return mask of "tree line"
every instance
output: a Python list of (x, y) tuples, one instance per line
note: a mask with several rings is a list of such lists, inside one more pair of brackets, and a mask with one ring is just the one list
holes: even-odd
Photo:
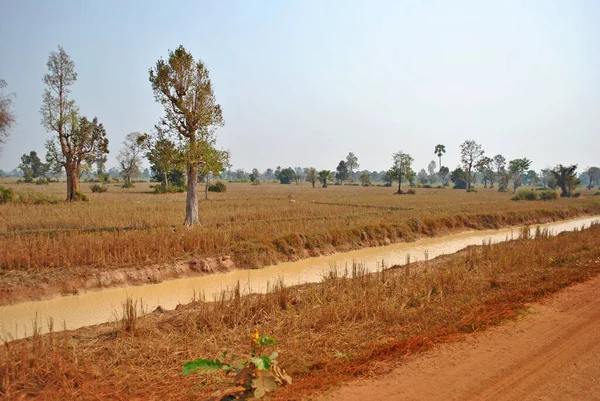
[[(519, 158), (508, 161), (501, 153), (489, 158), (480, 144), (468, 139), (459, 146), (461, 164), (452, 171), (441, 162), (447, 148), (442, 144), (435, 145), (434, 152), (438, 159), (417, 172), (413, 170), (413, 156), (401, 150), (393, 154), (390, 169), (381, 172), (361, 170), (358, 158), (352, 151), (340, 161), (335, 169), (318, 170), (313, 167), (284, 167), (270, 168), (261, 173), (256, 168), (247, 174), (244, 170), (231, 171), (230, 152), (216, 148), (216, 130), (225, 124), (221, 107), (216, 100), (208, 69), (200, 59), (196, 60), (182, 45), (170, 52), (166, 60), (161, 58), (148, 71), (148, 78), (156, 102), (163, 106), (163, 114), (150, 133), (133, 132), (127, 135), (117, 156), (118, 168), (106, 169), (109, 142), (103, 125), (96, 116), (90, 117), (82, 115), (70, 92), (78, 78), (74, 62), (60, 45), (57, 51), (51, 52), (47, 62), (47, 73), (43, 76), (44, 88), (40, 110), (41, 124), (51, 135), (45, 144), (47, 157), (43, 163), (35, 151), (23, 155), (19, 169), (27, 182), (48, 182), (48, 177), (65, 174), (67, 183), (67, 202), (80, 199), (79, 183), (82, 176), (94, 174), (105, 179), (118, 175), (123, 178), (124, 186), (132, 186), (134, 180), (141, 175), (150, 176), (160, 184), (154, 189), (158, 192), (186, 191), (186, 215), (184, 224), (189, 226), (199, 224), (197, 184), (205, 181), (207, 191), (209, 180), (220, 177), (236, 180), (247, 180), (256, 185), (263, 180), (277, 180), (283, 184), (305, 181), (325, 187), (331, 183), (369, 186), (373, 182), (382, 182), (391, 187), (395, 181), (398, 185), (397, 193), (402, 195), (402, 184), (415, 185), (429, 185), (437, 183), (446, 187), (452, 182), (455, 188), (473, 192), (473, 184), (479, 180), (485, 187), (498, 185), (498, 191), (507, 191), (511, 185), (514, 192), (522, 185), (541, 185), (545, 187), (560, 187), (562, 196), (570, 196), (574, 188), (582, 182), (591, 187), (600, 183), (600, 167), (590, 167), (577, 177), (577, 165), (558, 166), (541, 170), (540, 174), (530, 169), (531, 159)], [(0, 150), (15, 122), (15, 117), (12, 111), (14, 96), (0, 92)], [(150, 163), (150, 170), (141, 171), (144, 156)], [(6, 81), (0, 80), (0, 91), (7, 86)]]

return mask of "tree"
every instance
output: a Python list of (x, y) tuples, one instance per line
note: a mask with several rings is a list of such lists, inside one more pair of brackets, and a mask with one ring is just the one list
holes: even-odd
[(436, 172), (437, 167), (436, 162), (432, 160), (428, 165), (427, 169), (429, 181), (433, 184), (437, 179), (439, 177)]
[(425, 170), (426, 169), (421, 169), (417, 175), (417, 179), (420, 184), (427, 184), (429, 181), (427, 173)]
[(354, 171), (360, 167), (358, 162), (358, 158), (355, 156), (353, 152), (349, 152), (349, 153), (346, 157), (346, 167), (347, 167), (350, 179), (352, 182), (354, 179)]
[[(15, 116), (12, 110), (13, 104), (13, 94), (4, 94), (0, 92), (0, 152), (2, 149), (2, 147), (9, 135), (10, 131), (16, 120)], [(6, 81), (0, 78), (0, 90), (1, 92), (7, 85)]]
[(586, 170), (587, 173), (589, 178), (588, 189), (592, 189), (594, 182), (597, 186), (598, 185), (600, 184), (600, 168), (598, 167), (588, 167)]
[(537, 186), (541, 181), (541, 180), (535, 170), (528, 170), (524, 175), (524, 182), (528, 185), (533, 186)]
[(67, 177), (67, 201), (73, 201), (78, 199), (77, 193), (79, 186), (79, 176), (82, 163), (93, 164), (98, 157), (108, 153), (108, 141), (104, 127), (95, 117), (91, 122), (85, 117), (80, 117), (74, 100), (70, 99), (71, 86), (77, 81), (74, 63), (60, 45), (57, 52), (51, 52), (47, 63), (48, 73), (44, 75), (43, 81), (46, 86), (42, 97), (41, 116), (41, 123), (48, 132), (52, 132), (57, 135), (46, 142), (47, 158), (52, 165), (54, 171), (59, 171), (64, 167)]
[(250, 180), (253, 185), (259, 185), (260, 183), (260, 174), (257, 168), (254, 168), (250, 174)]
[(468, 192), (471, 188), (471, 186), (474, 176), (473, 172), (483, 156), (484, 152), (481, 145), (477, 143), (473, 140), (467, 140), (460, 145), (461, 155), (461, 160), (466, 177), (466, 188)]
[(546, 169), (542, 169), (540, 173), (540, 176), (541, 182), (545, 190), (548, 187), (549, 181), (551, 177), (550, 171), (552, 170), (548, 167)]
[(171, 181), (169, 177), (173, 177), (180, 184), (185, 184), (185, 180), (180, 177), (185, 167), (184, 160), (182, 153), (174, 139), (170, 137), (169, 132), (163, 129), (159, 126), (155, 126), (153, 134), (144, 134), (137, 139), (142, 142), (146, 151), (145, 155), (151, 165), (151, 169), (154, 173), (153, 178), (161, 182), (163, 191), (167, 191)]
[(299, 185), (300, 181), (304, 180), (305, 176), (304, 170), (300, 167), (296, 167), (294, 170), (295, 174), (294, 175), (294, 179), (297, 185)]
[(467, 187), (467, 174), (462, 168), (458, 167), (451, 173), (451, 180), (454, 184), (454, 189), (466, 189)]
[(315, 183), (316, 183), (318, 179), (316, 169), (313, 167), (309, 167), (311, 168), (306, 168), (304, 169), (305, 173), (306, 181), (311, 183), (313, 188), (315, 187)]
[[(198, 178), (204, 179), (205, 183), (205, 199), (208, 200), (209, 188), (210, 179), (221, 176), (221, 175), (227, 168), (231, 166), (230, 161), (230, 153), (224, 150), (220, 150), (215, 147), (216, 143), (214, 136), (213, 138), (201, 143), (202, 148), (201, 149), (202, 159), (199, 163)], [(250, 174), (247, 174), (248, 178), (250, 178)]]
[(442, 165), (441, 158), (444, 153), (446, 153), (445, 145), (439, 144), (435, 146), (434, 153), (435, 154), (437, 155), (439, 159), (439, 164), (441, 170)]
[(165, 114), (161, 124), (166, 128), (177, 133), (184, 142), (182, 149), (187, 177), (186, 215), (184, 225), (191, 226), (200, 224), (198, 214), (198, 201), (197, 186), (199, 166), (204, 163), (210, 151), (214, 147), (216, 127), (224, 125), (221, 107), (217, 104), (208, 70), (201, 60), (195, 61), (192, 55), (186, 51), (183, 46), (179, 46), (175, 51), (169, 51), (168, 60), (159, 59), (154, 67), (149, 70), (149, 78), (154, 94), (155, 100), (163, 106)]
[(402, 194), (401, 188), (401, 184), (403, 179), (407, 179), (410, 181), (409, 177), (414, 174), (411, 168), (412, 162), (415, 160), (407, 153), (402, 152), (404, 151), (399, 151), (393, 155), (393, 164), (391, 170), (393, 179), (395, 179), (399, 184), (397, 193)]
[(133, 186), (132, 181), (133, 179), (138, 177), (141, 173), (141, 168), (144, 136), (138, 132), (133, 132), (127, 135), (122, 148), (116, 158), (121, 169), (121, 173), (124, 179), (124, 187), (129, 187)]
[(487, 181), (489, 180), (491, 183), (491, 187), (493, 188), (494, 173), (492, 169), (493, 160), (491, 158), (483, 156), (480, 160), (477, 165), (477, 170), (481, 173), (484, 184), (484, 188), (487, 188)]
[(450, 172), (448, 167), (442, 166), (444, 167), (441, 167), (438, 173), (439, 177), (440, 177), (441, 181), (444, 186), (448, 186), (449, 184), (449, 176)]
[(336, 169), (336, 178), (339, 182), (341, 184), (346, 180), (348, 179), (349, 171), (349, 170), (345, 161), (341, 160), (338, 165)]
[(560, 164), (550, 171), (551, 174), (556, 181), (558, 186), (561, 188), (561, 197), (568, 197), (572, 196), (573, 191), (575, 187), (579, 184), (579, 180), (576, 176), (577, 165), (565, 166)]
[(513, 181), (513, 186), (514, 190), (513, 193), (516, 193), (517, 189), (522, 185), (522, 176), (529, 168), (532, 162), (526, 158), (521, 159), (515, 159), (510, 161), (509, 164), (508, 171)]
[(268, 168), (264, 173), (265, 180), (272, 180), (274, 175), (273, 170), (270, 168)]
[(276, 178), (279, 179), (280, 183), (283, 184), (290, 184), (294, 178), (295, 173), (293, 169), (290, 167), (283, 169), (282, 170), (279, 166), (275, 173)]
[(18, 168), (23, 172), (25, 183), (32, 183), (34, 178), (46, 177), (46, 166), (40, 159), (35, 151), (31, 151), (29, 155), (23, 154), (21, 158), (21, 163)]
[(365, 172), (363, 172), (360, 177), (360, 179), (362, 186), (370, 186), (371, 184), (371, 176), (369, 173)]
[(318, 172), (318, 178), (321, 183), (323, 188), (326, 188), (328, 183), (329, 182), (333, 180), (333, 175), (331, 171), (329, 170), (322, 170)]
[[(499, 192), (505, 192), (507, 188), (508, 184), (508, 180), (509, 178), (507, 174), (505, 169), (506, 165), (506, 161), (505, 157), (500, 154), (498, 154), (493, 157), (492, 165), (491, 169), (495, 172), (495, 176), (498, 182), (499, 186)], [(492, 188), (493, 186), (493, 180), (492, 182)]]

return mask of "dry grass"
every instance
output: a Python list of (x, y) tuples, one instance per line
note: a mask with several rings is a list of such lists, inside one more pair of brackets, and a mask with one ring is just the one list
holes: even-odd
[[(563, 199), (553, 202), (511, 202), (510, 195), (487, 190), (471, 193), (449, 189), (419, 189), (416, 196), (393, 196), (393, 188), (337, 186), (313, 189), (309, 184), (297, 185), (264, 184), (256, 187), (246, 184), (229, 184), (228, 193), (211, 194), (212, 200), (200, 202), (199, 207), (203, 228), (182, 229), (185, 194), (153, 195), (146, 183), (138, 183), (135, 188), (127, 189), (112, 185), (107, 193), (92, 194), (84, 183), (82, 188), (92, 198), (89, 203), (46, 205), (7, 205), (0, 207), (0, 272), (10, 270), (30, 271), (49, 268), (91, 267), (104, 269), (164, 263), (196, 257), (231, 255), (237, 267), (256, 267), (318, 254), (409, 240), (421, 235), (437, 235), (463, 229), (497, 228), (501, 226), (540, 223), (600, 212), (600, 198), (585, 195), (580, 199)], [(18, 191), (42, 191), (63, 195), (64, 183), (43, 186), (7, 183)], [(288, 202), (290, 194), (297, 202)]]
[(174, 311), (153, 314), (134, 320), (135, 305), (129, 302), (125, 321), (71, 332), (40, 335), (7, 344), (0, 352), (0, 394), (7, 399), (31, 398), (48, 399), (197, 399), (229, 384), (228, 379), (218, 376), (202, 381), (197, 376), (180, 377), (181, 363), (200, 356), (218, 357), (225, 349), (241, 355), (245, 350), (253, 327), (279, 338), (280, 363), (294, 378), (294, 384), (276, 393), (278, 399), (295, 399), (369, 371), (374, 360), (394, 358), (430, 347), (437, 342), (452, 340), (515, 316), (524, 308), (524, 303), (537, 300), (570, 284), (584, 280), (600, 272), (600, 225), (593, 225), (590, 229), (560, 234), (557, 238), (541, 234), (538, 238), (469, 248), (455, 255), (367, 275), (360, 266), (334, 271), (319, 284), (290, 287), (275, 285), (268, 294), (244, 296), (237, 287), (223, 294), (218, 302), (210, 303), (198, 301)]

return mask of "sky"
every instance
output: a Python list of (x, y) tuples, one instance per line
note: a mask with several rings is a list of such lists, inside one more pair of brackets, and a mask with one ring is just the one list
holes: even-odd
[(536, 170), (558, 164), (600, 165), (600, 1), (591, 0), (503, 0), (395, 0), (199, 1), (1, 0), (0, 27), (0, 78), (8, 81), (7, 91), (14, 92), (17, 123), (0, 157), (0, 168), (8, 171), (18, 166), (22, 154), (34, 150), (43, 155), (47, 134), (40, 123), (40, 109), (48, 56), (61, 45), (74, 61), (78, 77), (72, 92), (83, 116), (96, 117), (104, 124), (110, 143), (109, 167), (116, 165), (115, 158), (128, 132), (149, 132), (164, 112), (154, 99), (147, 71), (181, 44), (209, 68), (217, 102), (222, 106), (226, 126), (219, 129), (217, 147), (230, 150), (233, 169), (313, 166), (319, 169), (333, 169), (351, 151), (359, 158), (360, 169), (383, 170), (392, 166), (392, 154), (401, 150), (414, 156), (413, 170), (425, 168), (434, 155), (435, 144), (445, 144), (447, 151), (441, 162), (452, 169), (460, 163), (459, 144), (470, 138), (481, 144), (489, 157), (501, 153), (508, 159), (528, 157)]

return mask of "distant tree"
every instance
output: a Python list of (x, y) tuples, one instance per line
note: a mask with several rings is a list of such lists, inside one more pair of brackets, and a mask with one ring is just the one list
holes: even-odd
[(552, 170), (548, 167), (546, 169), (542, 169), (540, 173), (540, 177), (542, 185), (543, 185), (544, 189), (548, 188), (548, 184), (551, 177), (550, 171)]
[(318, 180), (317, 173), (316, 169), (313, 167), (309, 167), (311, 168), (305, 168), (305, 172), (306, 180), (307, 181), (311, 183), (313, 188), (315, 187), (315, 184), (317, 181)]
[(342, 182), (348, 179), (349, 174), (349, 170), (345, 161), (341, 160), (338, 165), (336, 169), (336, 178), (340, 184), (344, 183)]
[(143, 172), (142, 173), (141, 177), (144, 179), (149, 179), (151, 177), (150, 170), (151, 169), (145, 168)]
[(323, 188), (326, 188), (328, 183), (329, 182), (333, 180), (333, 175), (331, 171), (329, 170), (322, 170), (318, 172), (318, 178), (321, 183)]
[(448, 167), (442, 166), (444, 167), (441, 167), (438, 173), (439, 176), (443, 185), (446, 186), (450, 185), (449, 184), (450, 178), (449, 176), (450, 172)]
[(21, 158), (21, 163), (18, 168), (23, 172), (25, 183), (31, 183), (36, 178), (41, 178), (46, 176), (46, 166), (40, 159), (35, 151), (31, 151), (29, 155), (23, 154)]
[(508, 171), (513, 181), (513, 187), (514, 189), (513, 193), (516, 193), (517, 189), (522, 185), (522, 177), (524, 173), (528, 170), (532, 162), (526, 158), (521, 159), (514, 159), (509, 162)]
[(533, 186), (537, 186), (541, 181), (536, 171), (534, 170), (528, 170), (524, 175), (524, 177), (523, 181), (528, 185)]
[(258, 170), (259, 169), (254, 168), (250, 174), (249, 178), (250, 178), (251, 183), (254, 185), (259, 185), (260, 183), (260, 174)]
[(151, 171), (153, 171), (153, 178), (161, 183), (165, 191), (171, 183), (175, 184), (171, 179), (172, 176), (177, 182), (177, 186), (181, 186), (185, 185), (185, 179), (181, 179), (185, 168), (184, 157), (175, 139), (171, 137), (170, 133), (156, 125), (152, 134), (144, 134), (137, 139), (142, 143), (145, 153), (145, 155), (151, 166)]
[[(217, 177), (220, 177), (225, 170), (230, 166), (230, 155), (228, 151), (216, 149), (214, 139), (213, 142), (205, 143), (205, 149), (202, 149), (202, 160), (198, 166), (198, 177), (203, 179), (205, 183), (205, 199), (208, 200), (209, 192), (210, 180)], [(245, 175), (249, 178), (249, 174)]]
[(480, 173), (482, 182), (484, 183), (484, 188), (487, 188), (487, 182), (490, 181), (493, 188), (494, 171), (492, 169), (493, 159), (489, 158), (490, 157), (482, 156), (476, 166), (477, 171)]
[(157, 102), (163, 105), (164, 111), (163, 126), (169, 130), (177, 133), (183, 141), (182, 151), (186, 168), (187, 180), (187, 186), (185, 226), (199, 225), (197, 184), (198, 180), (199, 168), (214, 147), (216, 127), (224, 125), (221, 107), (216, 101), (209, 75), (209, 71), (201, 60), (194, 60), (193, 56), (185, 50), (184, 46), (180, 46), (174, 51), (169, 51), (168, 60), (159, 59), (154, 67), (149, 70), (149, 79)]
[(556, 181), (558, 186), (561, 188), (561, 197), (568, 197), (572, 196), (573, 191), (575, 187), (579, 184), (579, 180), (576, 175), (577, 165), (565, 166), (561, 164), (552, 169), (550, 173)]
[(432, 160), (428, 165), (427, 169), (429, 182), (433, 184), (433, 183), (437, 181), (438, 177), (439, 177), (436, 172), (437, 168), (436, 162)]
[(14, 99), (14, 95), (10, 94), (4, 94), (3, 91), (7, 84), (3, 79), (0, 79), (0, 153), (4, 144), (10, 133), (10, 131), (16, 120), (15, 116), (12, 109)]
[(77, 76), (73, 62), (60, 45), (57, 52), (51, 52), (47, 63), (48, 71), (43, 80), (46, 86), (43, 94), (41, 110), (42, 124), (48, 132), (52, 132), (57, 135), (46, 142), (47, 157), (54, 171), (59, 171), (64, 167), (67, 177), (67, 201), (77, 200), (77, 192), (79, 188), (80, 167), (84, 162), (89, 165), (93, 164), (98, 157), (108, 153), (108, 141), (104, 127), (95, 117), (91, 122), (85, 117), (80, 117), (74, 100), (70, 99), (71, 86), (75, 83)]
[(385, 184), (385, 186), (387, 186), (391, 187), (395, 178), (395, 173), (393, 168), (390, 168), (390, 169), (386, 171), (382, 174), (382, 178)]
[(140, 176), (141, 172), (144, 136), (138, 132), (132, 132), (126, 136), (126, 138), (123, 143), (123, 146), (117, 156), (117, 160), (121, 169), (121, 173), (124, 179), (124, 186), (129, 187), (133, 185), (132, 180)]
[(421, 169), (417, 174), (417, 180), (419, 183), (420, 184), (427, 184), (429, 181), (427, 171), (426, 173), (425, 169)]
[(284, 169), (280, 169), (279, 166), (275, 174), (277, 178), (280, 182), (282, 184), (289, 184), (294, 180), (295, 172), (291, 167), (289, 167)]
[(506, 171), (506, 161), (505, 157), (500, 154), (498, 154), (493, 157), (492, 168), (493, 172), (494, 170), (494, 175), (498, 182), (499, 186), (499, 192), (504, 192), (507, 190), (509, 177)]
[(473, 179), (473, 173), (480, 161), (484, 154), (484, 150), (483, 150), (481, 145), (472, 140), (467, 140), (460, 145), (461, 153), (461, 160), (466, 177), (467, 186), (466, 188), (468, 192), (471, 188), (471, 186)]
[(451, 173), (451, 180), (454, 184), (454, 189), (466, 189), (467, 187), (467, 174), (462, 168), (458, 167)]
[(294, 175), (294, 179), (297, 185), (299, 185), (300, 181), (303, 181), (305, 177), (305, 174), (303, 168), (299, 167), (296, 167), (294, 170), (295, 174)]
[(359, 168), (358, 158), (355, 156), (353, 152), (349, 152), (349, 153), (346, 158), (346, 165), (350, 179), (352, 182), (354, 179), (354, 174), (355, 170)]
[(371, 176), (369, 173), (365, 172), (363, 172), (360, 177), (360, 179), (362, 186), (370, 186), (371, 184)]
[(264, 173), (265, 180), (273, 180), (274, 174), (273, 170), (270, 168), (268, 168)]
[(438, 156), (440, 169), (442, 168), (442, 165), (441, 158), (444, 153), (446, 153), (445, 145), (439, 144), (435, 146), (434, 153)]
[(410, 177), (415, 175), (411, 168), (412, 162), (415, 160), (407, 153), (402, 152), (404, 151), (399, 151), (393, 155), (393, 164), (391, 168), (392, 176), (394, 180), (398, 181), (399, 186), (398, 187), (397, 193), (400, 194), (402, 193), (401, 189), (401, 185), (403, 178), (411, 181)]
[(588, 167), (586, 170), (587, 173), (589, 178), (588, 189), (590, 189), (591, 190), (594, 185), (592, 184), (600, 185), (600, 168), (598, 167)]

